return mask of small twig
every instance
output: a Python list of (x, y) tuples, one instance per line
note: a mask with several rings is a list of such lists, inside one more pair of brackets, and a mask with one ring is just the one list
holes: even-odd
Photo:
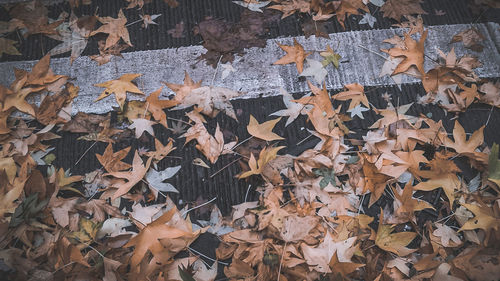
[(311, 134), (310, 135), (301, 140), (300, 142), (296, 143), (296, 146), (298, 146), (311, 137), (315, 135)]
[(188, 247), (188, 250), (194, 252), (194, 253), (203, 257), (211, 261), (216, 262), (225, 266), (229, 266), (229, 264), (224, 262), (222, 262), (207, 256), (194, 249), (190, 247)]
[(187, 125), (192, 126), (194, 126), (188, 122), (184, 121), (180, 119), (169, 117), (166, 118), (169, 120), (180, 122)]
[(241, 159), (243, 158), (241, 157), (239, 158), (238, 158), (234, 160), (217, 171), (211, 175), (210, 174), (210, 178), (212, 178), (219, 173), (234, 163), (240, 160)]
[(359, 43), (358, 46), (365, 50), (374, 54), (378, 56), (379, 56), (385, 60), (387, 60), (389, 59), (380, 54), (361, 45)]
[(217, 63), (215, 71), (211, 82), (211, 86), (213, 86), (216, 76), (218, 72), (219, 65), (223, 55), (222, 54), (219, 58), (218, 62)]
[(147, 182), (143, 179), (141, 179), (142, 182), (148, 185), (149, 188), (156, 191), (160, 194), (166, 198), (167, 198), (167, 195), (166, 195), (159, 190), (152, 186)]
[(209, 201), (206, 202), (195, 207), (189, 209), (183, 212), (181, 215), (183, 217), (188, 213), (191, 211), (206, 205), (209, 204), (217, 199), (217, 197), (215, 197)]
[(246, 192), (244, 202), (247, 202), (247, 198), (249, 193), (249, 191), (252, 185), (250, 183), (249, 185)]
[(143, 21), (143, 19), (138, 19), (140, 20), (137, 20), (133, 22), (129, 23), (125, 25), (126, 27), (137, 23)]
[(488, 116), (487, 120), (485, 124), (485, 127), (489, 125), (488, 124), (490, 120), (494, 106), (492, 105)]
[(98, 141), (94, 141), (94, 142), (81, 156), (76, 162), (74, 165), (74, 168), (82, 159), (89, 151), (97, 142)]
[(277, 281), (281, 280), (280, 279), (280, 276), (281, 272), (283, 259), (285, 252), (287, 244), (287, 241), (285, 241), (285, 242), (282, 253), (279, 266), (278, 276)]
[(254, 137), (252, 136), (251, 136), (246, 139), (235, 145), (231, 150), (231, 151), (235, 151), (233, 150), (242, 144), (248, 141)]
[(69, 263), (64, 265), (52, 272), (51, 271), (51, 275), (55, 274), (56, 272), (66, 267), (75, 263), (77, 263), (73, 261)]

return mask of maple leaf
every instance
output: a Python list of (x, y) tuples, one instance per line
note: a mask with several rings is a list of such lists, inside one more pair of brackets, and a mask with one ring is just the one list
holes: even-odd
[(200, 87), (202, 82), (201, 80), (195, 83), (191, 78), (187, 72), (188, 71), (185, 71), (184, 84), (176, 84), (164, 82), (161, 83), (163, 83), (169, 87), (170, 89), (176, 93), (174, 100), (179, 101), (177, 102), (182, 102), (187, 95), (193, 90)]
[(305, 52), (304, 48), (297, 42), (295, 38), (294, 39), (294, 46), (280, 45), (282, 44), (277, 43), (279, 47), (287, 53), (286, 55), (273, 63), (275, 65), (283, 65), (293, 63), (295, 63), (299, 74), (302, 73), (303, 69), (303, 63), (305, 59), (305, 58), (311, 54), (311, 52)]
[(444, 144), (446, 146), (454, 149), (457, 153), (464, 154), (474, 154), (477, 147), (481, 145), (484, 141), (483, 133), (485, 126), (483, 126), (476, 130), (468, 140), (466, 140), (466, 134), (464, 129), (456, 119), (455, 124), (453, 131), (453, 135), (454, 141), (448, 138), (445, 139)]
[(359, 268), (365, 266), (365, 264), (361, 264), (349, 262), (343, 262), (339, 261), (338, 256), (338, 250), (337, 250), (330, 260), (329, 266), (331, 270), (335, 277), (339, 276), (339, 274), (342, 279), (348, 280), (346, 276), (355, 271)]
[(277, 123), (281, 120), (281, 117), (276, 119), (270, 120), (263, 123), (259, 124), (257, 120), (250, 113), (250, 118), (249, 123), (247, 127), (249, 134), (260, 139), (268, 141), (278, 140), (282, 140), (285, 139), (276, 134), (272, 132), (272, 130)]
[(36, 113), (32, 105), (25, 100), (29, 94), (43, 90), (45, 87), (23, 87), (26, 82), (28, 78), (27, 75), (23, 75), (23, 77), (14, 81), (10, 88), (1, 87), (2, 92), (5, 92), (3, 101), (2, 106), (2, 111), (7, 111), (12, 108), (15, 108), (23, 112), (31, 115), (36, 117)]
[(300, 75), (300, 76), (307, 77), (305, 76), (310, 76), (314, 77), (314, 78), (318, 84), (321, 84), (324, 80), (326, 76), (328, 73), (321, 62), (317, 61), (317, 60), (305, 58), (309, 67), (306, 67)]
[(474, 28), (469, 28), (453, 36), (452, 41), (451, 39), (450, 43), (463, 42), (463, 43), (465, 47), (477, 52), (482, 52), (484, 46), (479, 43), (480, 42), (485, 40), (485, 38), (478, 29)]
[(432, 234), (438, 237), (440, 237), (441, 241), (441, 244), (445, 247), (451, 246), (450, 245), (450, 240), (455, 243), (457, 244), (461, 244), (461, 239), (458, 237), (456, 232), (450, 227), (444, 224), (439, 223), (435, 223), (436, 228), (433, 232)]
[(155, 150), (153, 151), (146, 152), (145, 155), (152, 158), (155, 163), (165, 158), (171, 151), (176, 150), (173, 146), (173, 141), (171, 140), (165, 145), (162, 144), (160, 140), (155, 138)]
[(99, 55), (92, 55), (88, 57), (90, 58), (98, 63), (98, 66), (105, 64), (111, 61), (111, 57), (116, 56), (123, 57), (120, 52), (122, 51), (130, 47), (130, 46), (124, 43), (119, 42), (107, 49), (104, 48), (106, 44), (104, 40), (99, 40), (98, 43)]
[(395, 21), (400, 21), (401, 17), (413, 14), (428, 14), (422, 9), (421, 4), (422, 0), (387, 0), (383, 6), (381, 7), (380, 11), (384, 13), (384, 17), (388, 17), (397, 20)]
[(131, 148), (130, 146), (119, 151), (113, 153), (113, 148), (110, 142), (102, 155), (96, 153), (95, 155), (98, 160), (107, 172), (113, 172), (125, 170), (130, 168), (131, 166), (130, 164), (120, 161), (127, 156)]
[(377, 21), (376, 18), (369, 13), (365, 13), (358, 23), (359, 24), (368, 24), (372, 29), (374, 25)]
[(180, 193), (173, 185), (169, 183), (165, 183), (164, 181), (172, 177), (180, 170), (181, 165), (173, 167), (169, 167), (161, 171), (158, 171), (152, 168), (146, 175), (146, 180), (149, 184), (155, 194), (156, 199), (158, 191)]
[(340, 4), (337, 9), (336, 12), (337, 18), (342, 27), (345, 28), (344, 23), (345, 19), (350, 15), (358, 15), (360, 14), (358, 10), (362, 10), (368, 13), (370, 11), (369, 10), (366, 4), (363, 0), (341, 0)]
[(308, 13), (310, 9), (310, 2), (309, 2), (305, 0), (293, 0), (289, 1), (285, 1), (281, 2), (283, 4), (270, 6), (267, 8), (278, 10), (282, 12), (283, 14), (281, 18), (282, 19), (283, 19), (295, 13), (295, 12)]
[(18, 177), (14, 179), (12, 185), (9, 181), (5, 172), (5, 170), (1, 169), (0, 172), (0, 218), (3, 218), (5, 213), (13, 213), (18, 205), (13, 202), (18, 199), (24, 189), (24, 185), (27, 179), (22, 179)]
[(351, 100), (348, 110), (350, 110), (354, 109), (357, 105), (362, 104), (369, 108), (370, 106), (366, 96), (364, 92), (364, 88), (361, 84), (357, 83), (352, 83), (354, 84), (350, 84), (343, 86), (348, 90), (336, 94), (332, 96), (332, 99), (340, 100), (342, 101)]
[(481, 95), (480, 100), (482, 102), (493, 105), (493, 106), (500, 107), (500, 84), (499, 82), (495, 83), (489, 82), (481, 85), (480, 90), (485, 95)]
[(123, 13), (124, 12), (120, 9), (118, 13), (118, 18), (106, 17), (99, 17), (98, 19), (103, 25), (96, 30), (91, 32), (90, 36), (94, 36), (95, 34), (102, 33), (107, 33), (108, 35), (104, 49), (107, 49), (114, 45), (118, 42), (120, 38), (127, 44), (132, 47), (128, 31), (125, 25), (127, 23), (127, 19)]
[(127, 128), (131, 129), (135, 129), (135, 134), (136, 138), (140, 138), (145, 131), (154, 136), (154, 131), (152, 127), (152, 125), (156, 124), (156, 122), (148, 120), (149, 119), (140, 118), (139, 118), (131, 120), (132, 124)]
[(331, 269), (329, 265), (332, 258), (335, 253), (337, 255), (337, 259), (341, 262), (350, 262), (356, 248), (353, 246), (357, 239), (357, 237), (353, 237), (343, 240), (336, 242), (332, 239), (334, 238), (328, 230), (325, 235), (324, 239), (318, 246), (314, 248), (304, 243), (301, 247), (305, 260), (310, 267), (310, 268), (322, 273), (330, 273)]
[(402, 192), (398, 185), (397, 189), (392, 188), (395, 199), (394, 204), (394, 211), (393, 216), (388, 218), (386, 222), (393, 223), (403, 223), (411, 220), (416, 223), (414, 211), (420, 211), (426, 209), (434, 209), (430, 204), (423, 200), (418, 200), (413, 197), (414, 189), (412, 184), (412, 180), (409, 180)]
[(228, 116), (232, 118), (237, 121), (236, 113), (234, 111), (232, 104), (230, 103), (230, 99), (237, 97), (243, 94), (242, 92), (233, 91), (233, 90), (225, 88), (209, 86), (205, 86), (199, 87), (190, 91), (187, 96), (183, 98), (178, 107), (178, 109), (188, 107), (193, 105), (197, 105), (201, 110), (200, 112), (214, 119), (221, 110)]
[(112, 200), (113, 200), (125, 194), (135, 185), (140, 182), (146, 173), (149, 168), (152, 158), (148, 159), (145, 165), (136, 150), (134, 156), (132, 166), (132, 171), (117, 171), (109, 172), (104, 176), (112, 176), (117, 178), (126, 179), (128, 182), (118, 182), (112, 185), (112, 187), (119, 188), (113, 193)]
[(404, 57), (403, 61), (401, 61), (395, 69), (393, 75), (404, 72), (408, 71), (411, 66), (415, 66), (422, 75), (425, 75), (425, 72), (423, 64), (424, 62), (424, 47), (425, 41), (429, 30), (425, 30), (417, 43), (408, 33), (404, 33), (405, 40), (404, 38), (405, 48), (402, 48), (397, 46), (388, 50), (382, 50), (387, 53), (392, 57)]
[(381, 196), (384, 191), (388, 181), (390, 180), (390, 177), (379, 172), (375, 165), (365, 161), (363, 166), (364, 180), (364, 188), (363, 193), (367, 190), (371, 191), (370, 201), (369, 202), (369, 206), (373, 205)]
[(270, 114), (270, 115), (279, 116), (288, 116), (285, 126), (286, 127), (292, 123), (300, 114), (305, 114), (311, 109), (311, 105), (303, 105), (299, 103), (294, 102), (293, 100), (293, 96), (286, 91), (282, 88), (280, 88), (280, 92), (283, 96), (283, 102), (287, 108), (287, 109), (280, 110)]
[(369, 109), (361, 106), (361, 105), (358, 104), (357, 106), (352, 109), (346, 111), (349, 112), (351, 114), (351, 118), (355, 117), (353, 116), (357, 116), (361, 119), (364, 119), (363, 112), (369, 111)]
[(256, 160), (252, 152), (250, 155), (250, 158), (248, 162), (249, 168), (250, 166), (250, 171), (245, 172), (240, 175), (239, 176), (240, 179), (248, 177), (252, 175), (256, 175), (261, 174), (265, 165), (276, 157), (278, 151), (285, 147), (286, 146), (280, 146), (276, 147), (272, 147), (272, 148), (267, 147), (263, 148), (259, 154), (259, 158), (260, 159)]
[(460, 181), (456, 175), (452, 173), (447, 173), (438, 175), (432, 178), (427, 181), (418, 183), (413, 189), (418, 190), (428, 191), (436, 189), (442, 187), (451, 205), (453, 204), (455, 198), (454, 194), (455, 190), (460, 189)]
[(479, 202), (479, 205), (463, 203), (460, 204), (465, 207), (472, 212), (475, 216), (463, 224), (459, 231), (478, 229), (482, 229), (487, 232), (491, 229), (498, 231), (500, 228), (500, 218), (493, 212), (492, 208), (481, 202)]
[(176, 239), (185, 237), (190, 240), (198, 236), (199, 232), (198, 230), (195, 234), (177, 228), (173, 225), (168, 224), (178, 212), (176, 206), (143, 228), (138, 235), (135, 236), (126, 243), (123, 247), (135, 247), (133, 254), (130, 260), (130, 264), (134, 269), (136, 268), (149, 250), (154, 256), (158, 255), (159, 256), (166, 250), (159, 239)]
[(405, 256), (411, 253), (416, 251), (418, 249), (410, 249), (406, 247), (418, 234), (414, 232), (406, 232), (392, 233), (394, 226), (392, 225), (383, 224), (383, 214), (382, 209), (379, 220), (379, 224), (375, 241), (376, 245), (383, 250), (391, 252), (400, 256)]
[(28, 30), (24, 34), (25, 38), (30, 35), (35, 34), (47, 34), (45, 35), (57, 34), (57, 27), (62, 24), (63, 20), (51, 21), (49, 24), (48, 11), (47, 7), (40, 1), (32, 1), (25, 3), (20, 3), (14, 6), (9, 12), (10, 16), (15, 19), (19, 20), (22, 24), (23, 30)]
[(262, 13), (263, 11), (260, 9), (266, 6), (271, 2), (269, 1), (231, 1), (234, 3), (241, 6), (246, 8), (250, 10), (251, 11), (258, 12)]
[(315, 35), (318, 39), (318, 37), (322, 37), (328, 39), (330, 39), (326, 26), (326, 22), (320, 22), (316, 21), (313, 19), (308, 19), (306, 22), (302, 23), (302, 29), (304, 33), (305, 38), (308, 39), (311, 35)]
[(187, 143), (194, 139), (196, 139), (198, 143), (195, 147), (202, 152), (212, 164), (216, 162), (219, 156), (224, 150), (224, 138), (218, 124), (217, 125), (214, 136), (210, 135), (205, 127), (203, 123), (204, 119), (199, 119), (200, 117), (203, 118), (200, 114), (193, 111), (187, 115), (191, 120), (195, 121), (195, 125), (190, 127), (181, 137), (185, 137), (186, 139), (185, 143)]
[(129, 92), (144, 95), (144, 93), (140, 90), (131, 81), (142, 75), (143, 74), (124, 74), (118, 79), (114, 80), (110, 80), (102, 83), (96, 84), (93, 86), (106, 88), (101, 94), (95, 101), (98, 101), (114, 93), (117, 102), (120, 106), (121, 111), (122, 110), (126, 99), (127, 98), (126, 93)]
[(15, 55), (22, 55), (17, 49), (17, 48), (13, 45), (17, 43), (17, 41), (5, 38), (0, 38), (0, 58), (4, 55), (2, 54)]
[(322, 63), (325, 68), (328, 64), (332, 63), (338, 70), (339, 66), (340, 60), (342, 57), (338, 54), (328, 45), (327, 44), (327, 48), (325, 51), (321, 52), (320, 53), (320, 57), (321, 55), (324, 59), (322, 62)]
[(90, 33), (94, 27), (97, 20), (97, 16), (83, 16), (77, 19), (75, 15), (72, 12), (70, 19), (70, 25), (64, 29), (60, 29), (58, 36), (52, 36), (50, 37), (57, 40), (64, 41), (49, 51), (49, 55), (56, 55), (65, 53), (71, 50), (70, 63), (71, 65), (75, 59), (79, 57), (84, 50), (87, 45)]

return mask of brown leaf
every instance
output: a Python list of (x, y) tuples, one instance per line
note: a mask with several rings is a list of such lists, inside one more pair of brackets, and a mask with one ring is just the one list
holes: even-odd
[(281, 117), (276, 119), (270, 120), (263, 123), (259, 124), (257, 120), (250, 114), (250, 119), (249, 123), (247, 127), (249, 134), (260, 139), (268, 141), (278, 140), (282, 140), (285, 139), (276, 134), (272, 132), (272, 130), (276, 124), (277, 123), (281, 120)]
[(348, 90), (336, 94), (332, 96), (332, 100), (333, 99), (344, 101), (351, 100), (348, 110), (351, 110), (357, 106), (357, 105), (362, 104), (366, 106), (368, 108), (370, 108), (370, 106), (366, 96), (364, 92), (364, 88), (361, 84), (357, 83), (352, 83), (354, 84), (350, 84), (343, 86)]
[(344, 23), (345, 19), (350, 15), (360, 15), (360, 14), (359, 10), (363, 10), (364, 12), (369, 13), (369, 10), (367, 6), (363, 0), (341, 0), (340, 4), (337, 9), (336, 12), (337, 18), (342, 27), (345, 28)]
[(383, 212), (381, 211), (375, 244), (383, 250), (391, 252), (396, 254), (400, 256), (405, 256), (411, 253), (416, 251), (418, 249), (410, 249), (406, 247), (418, 234), (414, 232), (406, 232), (392, 233), (394, 226), (383, 224)]
[(124, 74), (118, 79), (114, 80), (110, 80), (102, 83), (96, 84), (93, 86), (106, 88), (101, 94), (95, 101), (98, 101), (114, 93), (117, 102), (122, 110), (126, 99), (127, 98), (126, 93), (129, 92), (144, 95), (144, 93), (140, 90), (131, 81), (142, 75), (143, 74)]
[(387, 0), (383, 6), (381, 7), (380, 11), (384, 13), (384, 17), (388, 17), (397, 20), (395, 21), (400, 21), (403, 16), (414, 14), (428, 14), (422, 9), (421, 4), (422, 0)]
[(116, 172), (131, 168), (130, 164), (120, 161), (127, 156), (131, 148), (131, 146), (116, 152), (113, 152), (112, 144), (110, 142), (102, 155), (98, 154), (95, 155), (98, 160), (107, 172)]
[(152, 114), (154, 119), (166, 127), (168, 127), (166, 120), (166, 115), (163, 109), (168, 108), (170, 108), (180, 103), (176, 100), (160, 100), (159, 97), (160, 96), (163, 89), (163, 86), (157, 90), (153, 92), (146, 98), (148, 111)]
[(104, 49), (107, 49), (116, 44), (120, 38), (127, 44), (130, 46), (132, 46), (127, 28), (125, 25), (128, 22), (121, 8), (118, 13), (118, 18), (106, 17), (99, 17), (98, 19), (103, 25), (96, 30), (91, 33), (90, 36), (94, 36), (95, 34), (102, 33), (107, 33), (108, 35)]
[(286, 55), (273, 63), (275, 65), (282, 65), (286, 64), (295, 63), (299, 74), (302, 73), (303, 69), (303, 65), (305, 58), (311, 54), (311, 52), (305, 52), (304, 48), (294, 39), (294, 46), (280, 45), (282, 44), (277, 43), (279, 47), (287, 53)]
[(479, 43), (480, 42), (485, 40), (484, 34), (483, 36), (478, 29), (474, 28), (469, 28), (453, 36), (453, 37), (450, 43), (463, 42), (463, 43), (465, 47), (477, 52), (482, 52), (484, 46)]
[(145, 165), (140, 157), (136, 151), (134, 155), (132, 166), (132, 171), (126, 172), (122, 172), (116, 171), (105, 174), (106, 176), (110, 175), (122, 179), (126, 179), (128, 182), (117, 182), (111, 186), (118, 188), (112, 196), (112, 200), (113, 200), (121, 196), (126, 194), (131, 188), (141, 181), (149, 168), (152, 159), (150, 157), (147, 161)]
[(408, 71), (411, 66), (415, 66), (422, 75), (426, 73), (423, 66), (424, 60), (424, 44), (429, 30), (425, 30), (417, 43), (408, 33), (404, 33), (405, 39), (404, 38), (405, 48), (397, 47), (387, 50), (383, 50), (391, 56), (395, 58), (400, 57), (404, 57), (404, 60), (398, 64), (392, 75), (394, 75)]

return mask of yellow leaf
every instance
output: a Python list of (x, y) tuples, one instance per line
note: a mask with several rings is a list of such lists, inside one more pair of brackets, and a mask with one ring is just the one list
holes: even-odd
[(256, 175), (261, 174), (262, 171), (265, 165), (270, 161), (276, 158), (277, 152), (286, 146), (280, 146), (278, 147), (269, 148), (267, 147), (261, 150), (258, 161), (257, 161), (252, 153), (251, 153), (249, 162), (248, 163), (251, 170), (243, 173), (239, 176), (240, 179), (248, 177), (252, 175)]
[(387, 225), (383, 224), (383, 212), (381, 209), (381, 213), (379, 221), (379, 226), (377, 232), (375, 243), (378, 247), (382, 249), (396, 254), (400, 256), (405, 256), (411, 253), (416, 251), (418, 249), (410, 249), (406, 247), (418, 234), (414, 232), (406, 232), (392, 233), (394, 225)]
[(276, 119), (267, 121), (261, 124), (259, 124), (257, 120), (251, 115), (250, 114), (250, 119), (249, 123), (247, 127), (248, 132), (253, 136), (267, 141), (280, 140), (281, 140), (285, 139), (276, 134), (272, 132), (272, 130), (278, 121), (279, 122), (281, 119), (281, 117)]
[(106, 88), (101, 94), (95, 101), (98, 101), (104, 98), (109, 96), (110, 94), (114, 93), (117, 102), (122, 110), (126, 99), (126, 93), (128, 92), (145, 95), (141, 90), (139, 90), (131, 81), (142, 75), (143, 74), (124, 74), (118, 79), (114, 80), (110, 80), (102, 83), (96, 84), (93, 86)]

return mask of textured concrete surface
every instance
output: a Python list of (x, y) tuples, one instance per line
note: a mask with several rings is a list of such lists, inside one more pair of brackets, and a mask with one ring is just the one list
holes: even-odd
[[(384, 39), (392, 37), (396, 34), (402, 35), (403, 29), (386, 29), (382, 30), (356, 31), (330, 34), (330, 40), (312, 36), (307, 39), (303, 37), (288, 37), (268, 40), (265, 48), (250, 48), (245, 55), (236, 59), (232, 65), (236, 72), (231, 73), (225, 80), (221, 79), (221, 67), (213, 80), (215, 69), (196, 58), (206, 50), (201, 46), (182, 47), (180, 48), (132, 52), (123, 54), (124, 58), (115, 58), (108, 64), (99, 66), (88, 57), (80, 57), (71, 66), (68, 58), (52, 59), (51, 66), (56, 74), (65, 74), (75, 79), (73, 82), (80, 87), (80, 93), (74, 104), (73, 113), (80, 111), (98, 113), (108, 112), (116, 103), (112, 96), (98, 102), (94, 102), (102, 89), (92, 85), (117, 78), (126, 73), (140, 73), (144, 75), (135, 80), (141, 90), (147, 94), (162, 86), (161, 81), (182, 83), (185, 69), (195, 81), (203, 79), (205, 85), (214, 85), (245, 92), (244, 98), (255, 97), (261, 95), (279, 95), (279, 88), (282, 87), (292, 93), (308, 91), (307, 83), (299, 79), (295, 64), (285, 65), (273, 65), (271, 64), (285, 54), (275, 43), (292, 45), (294, 38), (308, 50), (323, 50), (330, 44), (343, 58), (339, 69), (327, 66), (328, 74), (325, 81), (328, 89), (340, 89), (346, 84), (358, 82), (366, 86), (390, 85), (395, 83), (389, 76), (379, 77), (380, 71), (387, 55), (379, 51), (382, 48), (390, 48), (389, 44), (381, 43)], [(432, 58), (437, 58), (436, 48), (446, 53), (454, 47), (458, 58), (467, 53), (477, 56), (483, 65), (475, 70), (480, 77), (500, 77), (500, 56), (499, 52), (500, 40), (500, 25), (496, 23), (485, 24), (465, 24), (430, 26), (426, 44), (426, 55)], [(462, 43), (448, 44), (452, 37), (459, 32), (472, 26), (478, 28), (485, 37), (483, 52), (478, 53), (465, 49)], [(14, 79), (13, 68), (30, 69), (37, 61), (0, 62), (0, 83), (7, 86)], [(401, 83), (413, 83), (421, 80), (405, 75)], [(425, 69), (433, 68), (434, 61), (426, 58)], [(143, 98), (140, 96), (129, 94), (130, 99)], [(164, 89), (163, 95), (169, 95), (169, 89)], [(309, 57), (321, 59), (317, 53)]]

